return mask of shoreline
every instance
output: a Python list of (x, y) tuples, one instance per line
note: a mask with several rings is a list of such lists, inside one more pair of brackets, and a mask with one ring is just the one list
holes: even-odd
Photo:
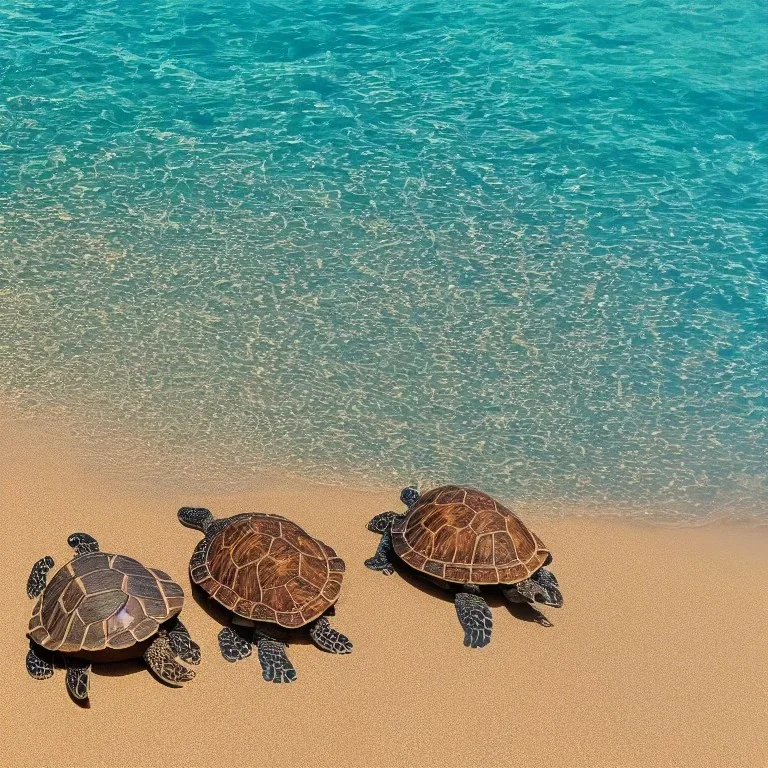
[[(398, 506), (397, 490), (370, 492), (293, 483), (206, 495), (189, 485), (157, 489), (98, 473), (72, 440), (55, 441), (23, 426), (0, 423), (0, 503), (8, 541), (1, 567), (8, 608), (0, 630), (6, 765), (21, 768), (40, 765), (104, 767), (177, 766), (207, 768), (225, 761), (234, 768), (259, 765), (367, 768), (375, 766), (545, 766), (549, 768), (763, 766), (768, 762), (768, 741), (765, 736), (765, 627), (768, 623), (768, 602), (760, 599), (768, 587), (768, 527), (719, 524), (672, 529), (627, 520), (521, 514), (551, 548), (566, 603), (562, 609), (542, 609), (555, 626), (546, 629), (512, 611), (499, 598), (488, 598), (495, 618), (492, 643), (485, 649), (466, 650), (452, 603), (434, 589), (417, 587), (402, 568), (390, 578), (366, 569), (362, 560), (372, 555), (379, 539), (364, 527), (373, 514)], [(218, 516), (259, 509), (287, 515), (336, 549), (348, 567), (334, 625), (356, 645), (349, 657), (324, 654), (299, 637), (288, 649), (300, 679), (283, 687), (263, 682), (256, 657), (228, 665), (217, 652), (217, 618), (189, 594), (187, 563), (200, 535), (177, 524), (175, 511), (184, 504), (205, 504)], [(107, 551), (121, 551), (172, 574), (188, 593), (182, 616), (203, 652), (196, 679), (179, 690), (160, 686), (140, 665), (96, 667), (91, 682), (91, 709), (80, 709), (67, 697), (61, 670), (49, 681), (34, 681), (24, 672), (25, 632), (32, 605), (23, 589), (32, 562), (49, 553), (59, 567), (70, 557), (65, 537), (75, 529), (92, 532)]]
[[(314, 489), (325, 491), (343, 491), (376, 496), (400, 491), (402, 486), (395, 483), (387, 484), (380, 480), (365, 481), (362, 476), (346, 476), (341, 470), (335, 480), (306, 476), (299, 469), (291, 472), (282, 467), (237, 468), (235, 477), (225, 479), (220, 467), (211, 467), (197, 457), (182, 463), (158, 442), (148, 450), (146, 443), (138, 434), (122, 433), (123, 442), (107, 451), (99, 450), (110, 438), (101, 434), (92, 446), (93, 435), (75, 433), (68, 419), (51, 419), (28, 409), (23, 409), (3, 403), (0, 407), (0, 442), (19, 440), (42, 445), (50, 441), (64, 454), (90, 474), (102, 476), (123, 487), (152, 494), (167, 494), (179, 487), (193, 488), (199, 493), (217, 496), (246, 493), (255, 487), (277, 489), (300, 488), (309, 494)], [(661, 503), (630, 505), (608, 501), (566, 501), (559, 499), (523, 499), (496, 494), (499, 499), (525, 515), (548, 518), (581, 518), (622, 521), (664, 528), (697, 528), (723, 524), (749, 528), (768, 528), (768, 515), (756, 516), (757, 502), (749, 509), (732, 503), (712, 504), (709, 511), (699, 516), (692, 506), (679, 508)], [(427, 487), (455, 482), (455, 478), (439, 477)], [(200, 474), (210, 475), (210, 479), (200, 480)]]

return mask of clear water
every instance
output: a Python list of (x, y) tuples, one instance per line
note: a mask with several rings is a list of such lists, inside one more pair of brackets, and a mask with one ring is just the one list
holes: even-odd
[(119, 451), (123, 433), (142, 441), (130, 460), (164, 473), (176, 467), (223, 480), (266, 469), (364, 484), (468, 480), (508, 498), (666, 510), (669, 515), (703, 516), (727, 507), (758, 515), (768, 510), (768, 244), (766, 240), (768, 125), (768, 10), (763, 0), (519, 0), (515, 2), (312, 2), (20, 0), (0, 7), (0, 398), (36, 412), (64, 414), (83, 431), (110, 438), (99, 450)]

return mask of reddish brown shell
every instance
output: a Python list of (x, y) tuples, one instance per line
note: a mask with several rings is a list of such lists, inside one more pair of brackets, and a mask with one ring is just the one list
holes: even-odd
[(29, 625), (29, 636), (37, 643), (47, 649), (70, 653), (127, 648), (150, 637), (158, 631), (159, 625), (181, 612), (184, 597), (183, 590), (167, 573), (154, 569), (148, 569), (130, 557), (101, 552), (78, 555), (56, 573), (36, 603)]
[(334, 550), (311, 536), (296, 524), (280, 516), (256, 513), (234, 520), (211, 538), (204, 539), (197, 547), (190, 563), (191, 579), (230, 611), (251, 620), (273, 622), (288, 628), (299, 627), (321, 616), (337, 599), (340, 593), (345, 566)]
[(394, 548), (399, 557), (415, 569), (449, 582), (483, 584), (512, 584), (525, 580), (543, 565), (550, 553), (544, 544), (514, 513), (480, 490), (458, 486), (441, 486), (423, 495), (404, 517), (396, 519), (391, 530)]

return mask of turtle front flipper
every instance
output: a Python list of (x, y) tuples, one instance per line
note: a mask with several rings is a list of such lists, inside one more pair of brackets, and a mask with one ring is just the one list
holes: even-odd
[(54, 666), (51, 654), (30, 641), (30, 645), (26, 658), (26, 668), (29, 675), (35, 679), (41, 680), (50, 678), (54, 673)]
[(69, 693), (75, 700), (84, 701), (88, 699), (91, 667), (91, 663), (80, 660), (68, 658), (66, 664), (66, 686)]
[(388, 531), (383, 534), (376, 551), (373, 557), (366, 559), (364, 563), (366, 567), (372, 570), (379, 571), (386, 575), (392, 575), (394, 572), (394, 567), (391, 561), (392, 553), (392, 546), (391, 533)]
[(222, 628), (218, 635), (219, 647), (222, 655), (225, 660), (232, 663), (241, 660), (250, 656), (252, 652), (253, 630), (246, 627), (236, 626)]
[[(490, 642), (493, 623), (491, 611), (486, 602), (476, 588), (471, 591), (460, 591), (456, 593), (455, 604), (457, 615), (465, 633), (464, 646), (473, 648), (484, 647)], [(468, 590), (472, 585), (467, 585)]]
[(176, 651), (170, 639), (168, 631), (161, 631), (144, 654), (144, 659), (151, 671), (162, 681), (169, 685), (178, 687), (191, 680), (195, 677), (195, 673), (176, 661)]
[(382, 536), (374, 556), (365, 560), (365, 566), (372, 570), (380, 571), (386, 575), (394, 574), (394, 568), (391, 561), (393, 554), (393, 546), (391, 532), (392, 525), (394, 521), (404, 517), (391, 511), (378, 514), (367, 525), (368, 530), (378, 533)]
[(343, 654), (351, 653), (353, 646), (347, 637), (333, 628), (326, 616), (321, 616), (311, 625), (310, 632), (310, 636), (315, 645), (322, 650), (332, 653)]
[(187, 663), (196, 665), (200, 663), (201, 659), (201, 651), (199, 646), (191, 637), (188, 630), (179, 618), (175, 618), (169, 628), (169, 639), (176, 656)]
[(296, 671), (286, 654), (286, 648), (285, 644), (264, 636), (259, 636), (257, 643), (258, 657), (262, 667), (264, 680), (275, 683), (290, 683), (297, 679)]
[(80, 555), (90, 553), (99, 552), (99, 545), (97, 540), (93, 537), (85, 533), (77, 532), (69, 535), (67, 542), (69, 546), (75, 549), (76, 555)]
[(26, 586), (28, 596), (31, 599), (39, 596), (46, 587), (48, 573), (54, 565), (54, 561), (50, 556), (46, 556), (37, 561), (32, 567)]

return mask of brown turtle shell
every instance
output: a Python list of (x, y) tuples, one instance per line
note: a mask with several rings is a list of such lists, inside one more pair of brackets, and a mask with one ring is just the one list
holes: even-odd
[(514, 584), (526, 579), (542, 566), (550, 554), (543, 543), (515, 514), (488, 495), (476, 489), (452, 485), (438, 487), (420, 497), (403, 518), (396, 519), (392, 527), (392, 538), (395, 551), (400, 558), (414, 568), (430, 576), (454, 583), (495, 584)]
[(156, 569), (149, 569), (130, 557), (102, 552), (95, 552), (77, 556), (58, 571), (46, 587), (36, 604), (29, 625), (29, 635), (34, 642), (49, 650), (70, 653), (100, 651), (107, 649), (126, 649), (149, 638), (158, 631), (160, 624), (180, 613), (184, 597), (183, 590), (168, 574)]
[(338, 599), (346, 566), (333, 549), (311, 536), (298, 525), (280, 516), (263, 513), (254, 513), (237, 517), (212, 537), (203, 539), (194, 552), (190, 564), (191, 579), (210, 595), (232, 612), (251, 620), (271, 622), (290, 628), (300, 627), (322, 615)]

